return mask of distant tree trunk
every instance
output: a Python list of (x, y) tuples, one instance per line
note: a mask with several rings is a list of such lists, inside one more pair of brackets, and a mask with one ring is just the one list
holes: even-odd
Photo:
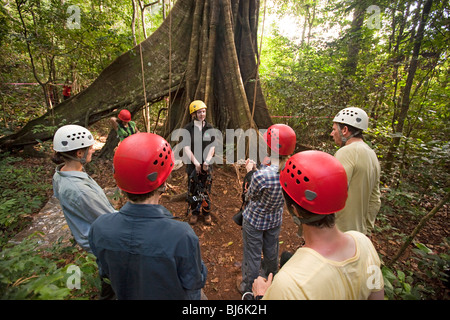
[(362, 33), (362, 25), (363, 27), (365, 9), (362, 4), (357, 4), (354, 10), (351, 28), (349, 32), (349, 39), (348, 44), (347, 59), (345, 63), (344, 70), (346, 76), (351, 76), (355, 74), (358, 62), (358, 58), (361, 45)]
[(342, 107), (346, 106), (352, 95), (353, 81), (353, 77), (357, 70), (359, 54), (362, 38), (362, 25), (363, 27), (365, 9), (361, 3), (356, 2), (355, 8), (354, 8), (352, 21), (350, 30), (346, 33), (347, 51), (347, 55), (342, 65), (343, 71), (342, 77), (339, 86), (339, 90), (336, 96), (335, 101), (336, 104)]
[(400, 104), (400, 111), (397, 118), (397, 124), (395, 128), (395, 135), (386, 158), (386, 165), (385, 169), (388, 174), (391, 170), (394, 162), (395, 154), (399, 146), (403, 132), (404, 125), (410, 105), (410, 96), (415, 74), (418, 66), (418, 61), (425, 28), (432, 5), (433, 0), (427, 0), (423, 7), (421, 18), (417, 32), (414, 38), (414, 44), (411, 58), (409, 62), (408, 73), (405, 85), (401, 91)]
[(133, 41), (134, 46), (138, 45), (137, 44), (136, 35), (136, 5), (135, 0), (131, 0), (132, 6), (132, 16), (131, 25)]
[[(25, 22), (25, 19), (23, 15), (24, 12), (28, 12), (25, 7), (24, 9), (25, 1), (20, 1), (16, 0), (16, 8), (19, 15), (19, 18), (21, 22), (23, 30), (23, 36), (26, 42), (27, 51), (29, 56), (34, 78), (39, 84), (42, 89), (44, 98), (47, 108), (50, 113), (53, 107), (51, 100), (52, 90), (49, 90), (50, 86), (47, 85), (51, 79), (51, 72), (49, 72), (49, 79), (45, 82), (38, 77), (37, 67), (35, 63), (35, 57), (33, 54), (30, 43), (30, 33)], [(42, 65), (45, 70), (44, 62)]]
[[(208, 116), (213, 125), (222, 130), (229, 128), (266, 128), (272, 124), (257, 76), (257, 30), (259, 7), (259, 0), (178, 0), (164, 22), (151, 36), (141, 43), (142, 49), (146, 97), (150, 104), (170, 95), (170, 104), (163, 134), (166, 138), (174, 129), (181, 127), (189, 121), (188, 106), (193, 99), (203, 99), (208, 106)], [(134, 115), (144, 106), (144, 97), (141, 68), (140, 49), (138, 45), (118, 58), (107, 67), (88, 88), (60, 104), (54, 108), (54, 117), (49, 113), (30, 121), (18, 132), (0, 139), (0, 148), (14, 148), (51, 139), (56, 128), (51, 126), (54, 119), (57, 128), (63, 123), (74, 123), (82, 125), (89, 125), (117, 113), (119, 109), (126, 108)], [(256, 93), (254, 118), (252, 112), (255, 89)], [(46, 127), (50, 129), (35, 131), (36, 126)]]

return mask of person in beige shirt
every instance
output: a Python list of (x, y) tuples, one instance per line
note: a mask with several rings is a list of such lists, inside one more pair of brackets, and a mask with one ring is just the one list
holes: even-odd
[(376, 153), (364, 142), (363, 133), (368, 127), (368, 117), (365, 111), (359, 108), (352, 107), (343, 109), (335, 116), (331, 135), (337, 145), (342, 147), (336, 152), (335, 157), (341, 162), (345, 169), (347, 175), (348, 185), (348, 197), (345, 208), (336, 214), (336, 224), (341, 231), (355, 230), (367, 234), (374, 226), (376, 217), (381, 205), (379, 184), (380, 182), (380, 165)]
[(268, 278), (259, 277), (253, 282), (252, 290), (254, 299), (275, 300), (300, 299), (323, 300), (365, 299), (384, 299), (384, 282), (380, 267), (380, 260), (372, 243), (368, 237), (357, 231), (341, 232), (335, 224), (335, 213), (341, 210), (345, 205), (347, 197), (347, 178), (345, 170), (341, 163), (334, 157), (324, 152), (318, 151), (303, 151), (289, 158), (280, 174), (280, 182), (282, 186), (286, 207), (301, 230), (305, 243), (283, 266), (276, 275), (270, 274)]

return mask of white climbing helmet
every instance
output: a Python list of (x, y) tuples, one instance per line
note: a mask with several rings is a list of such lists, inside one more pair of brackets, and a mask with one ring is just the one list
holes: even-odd
[(368, 129), (368, 117), (367, 113), (363, 110), (359, 108), (353, 107), (349, 107), (339, 111), (333, 120), (335, 122), (349, 125), (354, 127), (363, 131)]
[(87, 129), (81, 126), (77, 125), (65, 125), (58, 129), (55, 134), (53, 140), (53, 149), (57, 152), (65, 152), (79, 149), (88, 147), (94, 144), (94, 139), (92, 133)]

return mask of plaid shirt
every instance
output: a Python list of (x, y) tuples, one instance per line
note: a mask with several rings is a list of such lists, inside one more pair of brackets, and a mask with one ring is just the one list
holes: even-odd
[(284, 202), (281, 185), (279, 179), (278, 166), (272, 165), (259, 170), (254, 173), (247, 193), (247, 197), (249, 201), (243, 213), (243, 217), (254, 227), (259, 230), (267, 230), (281, 225)]

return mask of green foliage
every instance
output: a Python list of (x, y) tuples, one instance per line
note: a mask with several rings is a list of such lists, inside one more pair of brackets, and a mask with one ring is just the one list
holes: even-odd
[[(68, 299), (86, 299), (92, 295), (96, 295), (99, 287), (99, 280), (94, 256), (83, 251), (79, 252), (74, 247), (64, 247), (58, 242), (48, 249), (39, 249), (40, 241), (40, 235), (33, 235), (18, 244), (5, 246), (0, 253), (0, 299), (9, 299), (53, 300)], [(69, 267), (74, 266), (80, 270), (80, 283), (77, 288), (73, 286), (74, 273)], [(60, 257), (68, 257), (71, 261), (67, 261)]]
[(69, 290), (63, 288), (63, 283), (64, 274), (57, 268), (56, 263), (51, 263), (36, 253), (37, 243), (30, 240), (24, 240), (21, 244), (8, 247), (4, 247), (1, 253), (2, 258), (0, 261), (0, 295), (2, 299), (47, 299), (52, 297), (56, 299), (61, 299), (69, 294)]
[[(414, 257), (418, 264), (419, 269), (424, 273), (422, 280), (424, 284), (424, 290), (426, 290), (432, 295), (434, 294), (434, 290), (432, 286), (428, 285), (431, 281), (439, 281), (443, 283), (443, 284), (447, 284), (449, 280), (450, 260), (450, 256), (448, 252), (446, 253), (437, 254), (430, 249), (424, 244), (420, 243), (416, 243), (416, 248), (413, 249), (413, 252), (418, 256)], [(448, 249), (449, 246), (448, 239), (444, 239), (445, 241), (445, 245)]]
[(299, 46), (275, 32), (273, 36), (266, 38), (264, 44), (261, 71), (263, 89), (266, 95), (266, 101), (273, 116), (292, 117), (287, 120), (274, 118), (274, 122), (286, 122), (296, 130), (298, 138), (303, 144), (329, 150), (334, 147), (325, 144), (331, 131), (331, 117), (340, 110), (342, 106), (337, 104), (333, 99), (339, 92), (340, 73), (338, 64), (328, 58), (331, 51), (311, 46)]
[[(421, 243), (415, 243), (416, 248), (412, 249), (415, 254), (414, 258), (418, 263), (420, 273), (414, 273), (411, 271), (403, 271), (396, 269), (392, 269), (386, 266), (382, 267), (382, 272), (385, 284), (385, 294), (388, 299), (393, 300), (421, 300), (436, 296), (436, 282), (446, 284), (448, 281), (450, 266), (450, 256), (445, 253), (439, 255), (435, 253), (425, 245)], [(448, 240), (447, 245), (448, 248)]]
[[(412, 1), (363, 1), (343, 0), (339, 1), (328, 1), (325, 8), (318, 6), (317, 17), (323, 17), (316, 22), (311, 43), (300, 44), (295, 38), (288, 38), (276, 27), (263, 39), (260, 73), (264, 93), (274, 122), (287, 123), (295, 129), (299, 143), (334, 154), (336, 149), (330, 135), (333, 116), (341, 109), (348, 106), (360, 107), (366, 111), (370, 118), (369, 129), (364, 134), (365, 140), (377, 153), (382, 169), (381, 185), (382, 189), (382, 206), (377, 219), (376, 233), (388, 233), (387, 239), (394, 241), (407, 237), (404, 227), (393, 223), (399, 215), (410, 221), (419, 221), (448, 188), (448, 173), (450, 146), (448, 138), (450, 111), (448, 102), (449, 84), (448, 40), (449, 34), (448, 24), (449, 8), (441, 2), (434, 2), (428, 19), (409, 98), (409, 105), (402, 132), (397, 132), (401, 104), (412, 57), (413, 47), (423, 7)], [(430, 279), (445, 281), (441, 278), (446, 274), (448, 255), (428, 254), (418, 248), (413, 251), (419, 262), (395, 269), (383, 268), (386, 285), (386, 294), (389, 299), (426, 299), (434, 296), (438, 282), (429, 283)], [(380, 28), (368, 28), (369, 13), (365, 14), (361, 28), (355, 31), (350, 28), (353, 10), (357, 7), (365, 8), (375, 4), (380, 10)], [(310, 1), (301, 2), (283, 0), (276, 1), (275, 12), (280, 15), (294, 14), (301, 22), (307, 18), (303, 4), (312, 5)], [(357, 64), (354, 74), (347, 73), (346, 64), (353, 45), (358, 45)], [(334, 40), (324, 43), (320, 41), (321, 32), (333, 26), (338, 27), (339, 34)], [(307, 26), (298, 24), (298, 34)], [(394, 146), (394, 138), (401, 138), (398, 146)], [(426, 270), (426, 276), (417, 271), (417, 264), (420, 270)]]
[(52, 186), (39, 177), (46, 174), (41, 167), (28, 168), (17, 163), (23, 159), (9, 156), (5, 154), (0, 157), (0, 247), (16, 232), (24, 225), (27, 217), (38, 209), (40, 209), (47, 198), (47, 192)]
[(392, 270), (385, 266), (381, 268), (385, 284), (384, 291), (385, 289), (385, 296), (390, 300), (420, 300), (421, 296), (420, 291), (413, 284), (412, 286), (413, 279), (409, 271), (407, 276), (403, 271), (397, 270)]

